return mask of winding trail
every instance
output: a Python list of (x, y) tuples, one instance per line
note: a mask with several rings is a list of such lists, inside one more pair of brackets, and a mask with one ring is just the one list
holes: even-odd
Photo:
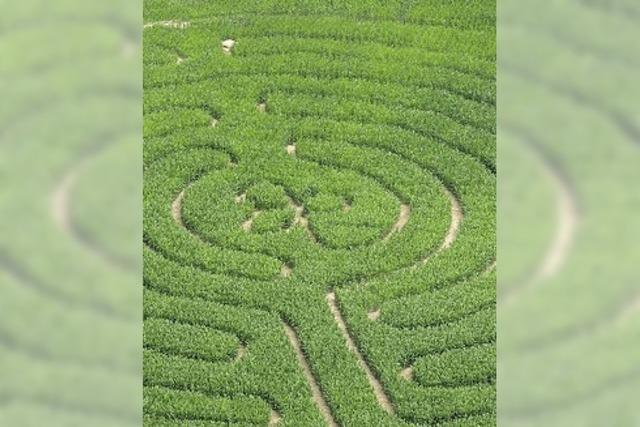
[(302, 368), (305, 377), (310, 387), (313, 399), (321, 414), (329, 427), (339, 427), (335, 420), (320, 388), (317, 381), (312, 373), (311, 368), (302, 349), (300, 340), (297, 334), (293, 328), (285, 322), (283, 320), (283, 325), (285, 333), (289, 340), (298, 360), (299, 364)]
[(559, 270), (564, 263), (570, 251), (579, 219), (577, 203), (575, 196), (567, 183), (559, 172), (549, 165), (544, 170), (554, 182), (557, 193), (556, 215), (557, 221), (556, 232), (546, 254), (535, 273), (534, 280), (543, 280), (554, 276)]
[(124, 270), (135, 271), (137, 274), (138, 264), (136, 261), (115, 253), (104, 247), (80, 226), (75, 224), (71, 210), (72, 194), (82, 174), (94, 156), (98, 155), (108, 145), (100, 143), (90, 149), (79, 158), (77, 163), (66, 171), (49, 195), (49, 214), (55, 225), (63, 232), (85, 247), (89, 251), (106, 260), (111, 264)]
[(441, 251), (450, 248), (456, 239), (463, 219), (463, 210), (461, 205), (459, 201), (455, 195), (448, 189), (444, 186), (444, 190), (451, 203), (451, 221), (450, 226), (443, 242), (439, 249)]
[(400, 374), (400, 377), (408, 381), (412, 381), (413, 379), (413, 368), (412, 366), (408, 366), (400, 371), (399, 376)]
[(433, 257), (450, 248), (457, 238), (464, 216), (462, 205), (455, 195), (443, 185), (443, 190), (449, 199), (450, 200), (451, 208), (450, 212), (451, 220), (449, 228), (439, 248), (434, 252), (429, 254), (416, 264), (411, 267), (412, 271), (429, 262)]
[(404, 203), (400, 205), (400, 212), (397, 220), (394, 224), (391, 229), (388, 233), (383, 239), (383, 241), (387, 241), (395, 234), (402, 230), (409, 220), (410, 216), (410, 206)]
[(556, 200), (555, 211), (556, 223), (554, 235), (552, 236), (545, 252), (538, 264), (533, 269), (528, 277), (524, 278), (515, 286), (509, 286), (510, 290), (503, 295), (499, 302), (502, 305), (510, 304), (524, 292), (534, 286), (557, 275), (571, 251), (580, 219), (579, 203), (572, 184), (560, 167), (544, 149), (535, 141), (530, 138), (523, 138), (525, 147), (540, 159), (543, 172), (551, 182), (556, 193)]
[(332, 291), (328, 293), (326, 298), (330, 309), (334, 317), (336, 323), (344, 337), (348, 348), (356, 357), (361, 368), (365, 373), (370, 384), (373, 389), (374, 393), (379, 404), (386, 412), (392, 415), (394, 414), (394, 410), (390, 400), (380, 382), (375, 376), (357, 347), (347, 328), (347, 326), (336, 302), (336, 298), (335, 293)]
[(177, 224), (185, 228), (185, 226), (182, 220), (181, 209), (182, 211), (182, 203), (185, 193), (186, 189), (183, 189), (174, 200), (171, 205), (171, 213), (172, 217)]
[(64, 176), (52, 193), (50, 200), (50, 210), (53, 220), (60, 229), (67, 233), (72, 234), (73, 232), (73, 228), (71, 222), (71, 214), (69, 210), (70, 194), (77, 180), (78, 173), (77, 169), (72, 169), (66, 174)]

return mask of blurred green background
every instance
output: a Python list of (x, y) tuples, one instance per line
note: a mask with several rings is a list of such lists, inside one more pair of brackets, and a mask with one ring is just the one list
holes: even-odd
[(0, 3), (0, 91), (2, 98), (0, 113), (0, 426), (132, 426), (141, 424), (141, 134), (141, 3), (128, 1), (96, 2), (26, 0)]
[(640, 226), (640, 111), (637, 78), (640, 61), (637, 44), (640, 19), (640, 3), (628, 0), (568, 0), (533, 2), (502, 0), (498, 8), (498, 148), (498, 260), (499, 271), (498, 338), (498, 425), (506, 426), (640, 426), (640, 412), (637, 403), (640, 387), (640, 292), (638, 273)]

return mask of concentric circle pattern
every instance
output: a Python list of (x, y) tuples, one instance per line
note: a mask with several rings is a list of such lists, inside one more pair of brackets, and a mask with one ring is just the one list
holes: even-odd
[(317, 6), (242, 3), (229, 6), (195, 2), (186, 5), (160, 0), (146, 2), (144, 38), (144, 105), (145, 423), (149, 425), (311, 425), (379, 426), (414, 425), (492, 425), (495, 418), (495, 4), (483, 0), (457, 5), (442, 1), (388, 6), (365, 2), (343, 2), (326, 11)]

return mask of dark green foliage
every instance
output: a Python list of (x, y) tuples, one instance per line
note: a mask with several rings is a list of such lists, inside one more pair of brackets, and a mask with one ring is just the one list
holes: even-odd
[(490, 383), (495, 381), (496, 369), (496, 351), (495, 346), (486, 344), (481, 346), (450, 350), (439, 354), (431, 355), (418, 359), (414, 366), (415, 368), (414, 375), (417, 382), (426, 386), (454, 386), (463, 384)]

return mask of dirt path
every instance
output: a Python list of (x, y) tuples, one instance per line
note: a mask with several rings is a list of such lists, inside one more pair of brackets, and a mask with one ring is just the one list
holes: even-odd
[(451, 205), (451, 221), (450, 226), (443, 242), (439, 249), (441, 251), (449, 248), (453, 244), (457, 237), (463, 218), (463, 210), (461, 205), (459, 201), (452, 192), (445, 188), (445, 192), (450, 201)]
[(299, 363), (303, 370), (304, 374), (311, 389), (313, 399), (315, 403), (320, 411), (328, 426), (333, 427), (338, 427), (338, 425), (334, 419), (329, 407), (312, 372), (309, 364), (302, 350), (301, 343), (294, 329), (283, 321), (283, 323), (285, 332), (294, 350)]
[(398, 217), (391, 229), (383, 239), (383, 241), (387, 241), (395, 234), (402, 230), (408, 222), (410, 215), (410, 206), (406, 204), (400, 204), (400, 212)]
[(181, 213), (182, 207), (182, 203), (186, 189), (183, 189), (172, 203), (171, 208), (171, 213), (172, 217), (176, 223), (183, 227), (184, 227), (184, 222), (183, 224)]
[(72, 233), (71, 216), (69, 209), (70, 193), (77, 179), (77, 170), (73, 169), (65, 175), (51, 195), (50, 204), (50, 210), (53, 220), (60, 229), (67, 233)]
[(327, 295), (327, 302), (336, 322), (346, 341), (348, 349), (355, 355), (361, 368), (365, 373), (380, 406), (388, 413), (393, 415), (394, 413), (393, 407), (381, 384), (370, 369), (364, 358), (359, 351), (348, 330), (346, 324), (338, 307), (336, 301), (335, 293), (330, 291)]
[(500, 305), (508, 304), (517, 299), (521, 293), (538, 284), (555, 276), (564, 264), (571, 250), (580, 218), (577, 197), (570, 183), (561, 170), (548, 159), (545, 153), (534, 147), (532, 151), (542, 159), (543, 170), (547, 178), (551, 181), (556, 193), (556, 224), (555, 231), (548, 246), (546, 251), (539, 262), (527, 277), (523, 278), (516, 286), (510, 287), (510, 291), (506, 292), (499, 300)]

